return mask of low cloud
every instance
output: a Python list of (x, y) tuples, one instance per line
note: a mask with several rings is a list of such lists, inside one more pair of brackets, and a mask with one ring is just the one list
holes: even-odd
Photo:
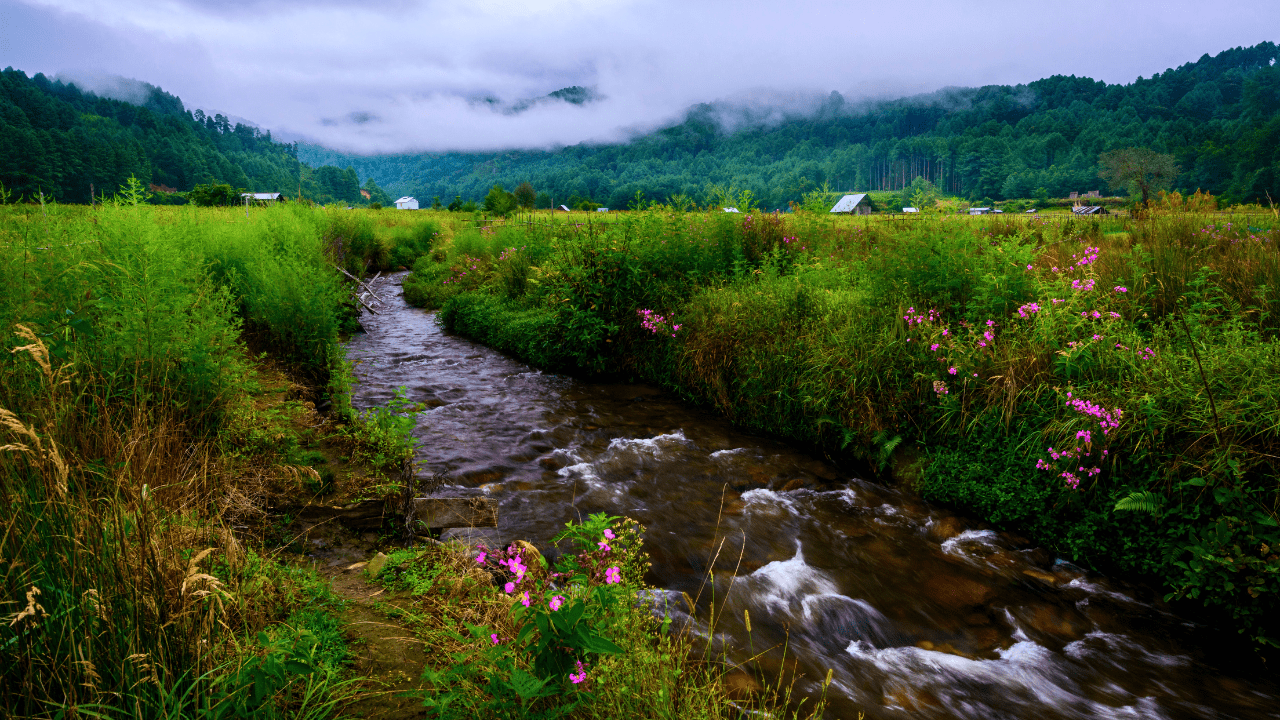
[[(398, 0), (367, 6), (332, 0), (271, 2), (180, 0), (122, 4), (107, 0), (0, 0), (0, 15), (9, 14), (10, 64), (33, 73), (136, 77), (181, 97), (187, 105), (252, 119), (275, 134), (354, 152), (481, 150), (617, 141), (676, 119), (690, 106), (711, 100), (721, 124), (773, 122), (792, 113), (813, 112), (836, 90), (851, 101), (935, 91), (942, 87), (1023, 83), (1059, 72), (1123, 83), (1219, 51), (1268, 39), (1257, 28), (1280, 27), (1280, 10), (1274, 4), (1228, 0), (1206, 15), (1201, 4), (1174, 0), (1155, 16), (1147, 2), (1118, 1), (1082, 29), (1068, 12), (1033, 3), (993, 0), (963, 3), (928, 0), (910, 6), (807, 0), (786, 4), (750, 0), (691, 3), (668, 0), (530, 0), (517, 4), (487, 0), (466, 3)], [(601, 100), (582, 104), (535, 101), (558, 89), (576, 85), (595, 88)], [(23, 25), (40, 27), (41, 41), (22, 39)], [(105, 84), (103, 94), (130, 90)]]

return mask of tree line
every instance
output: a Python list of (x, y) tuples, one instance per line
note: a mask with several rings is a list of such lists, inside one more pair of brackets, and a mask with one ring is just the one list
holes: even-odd
[(1057, 75), (1024, 85), (948, 89), (924, 95), (872, 104), (853, 103), (834, 92), (813, 112), (768, 125), (753, 120), (752, 112), (715, 103), (692, 107), (682, 122), (622, 144), (482, 153), (433, 153), (358, 157), (302, 144), (297, 151), (303, 160), (351, 166), (360, 174), (397, 193), (481, 201), (496, 183), (508, 188), (529, 181), (545, 206), (587, 200), (618, 208), (630, 207), (638, 196), (663, 203), (682, 196), (705, 205), (714, 186), (749, 191), (766, 208), (782, 208), (823, 184), (840, 191), (902, 190), (921, 177), (946, 193), (975, 200), (1067, 196), (1071, 191), (1128, 191), (1124, 186), (1107, 188), (1098, 176), (1100, 154), (1134, 146), (1172, 156), (1179, 170), (1171, 186), (1185, 194), (1201, 189), (1233, 202), (1261, 202), (1280, 197), (1280, 74), (1275, 43), (1265, 42), (1252, 47), (1231, 49), (1127, 84), (1109, 84), (1083, 77)]
[(179, 98), (144, 82), (145, 100), (139, 104), (99, 96), (80, 87), (38, 74), (32, 77), (10, 67), (0, 72), (0, 181), (7, 197), (33, 199), (41, 195), (57, 202), (88, 203), (119, 189), (133, 176), (151, 190), (152, 202), (237, 201), (241, 192), (277, 192), (318, 202), (391, 203), (390, 198), (371, 180), (362, 186), (354, 169), (325, 166), (313, 168), (299, 161), (295, 144), (278, 142), (266, 131), (214, 114), (187, 110)]

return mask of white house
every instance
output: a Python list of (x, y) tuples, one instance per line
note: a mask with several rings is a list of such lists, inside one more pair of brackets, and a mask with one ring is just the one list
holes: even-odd
[(596, 212), (604, 213), (608, 213), (610, 209), (606, 207), (596, 208)]
[(724, 207), (722, 212), (731, 213), (741, 213), (736, 207)]
[(860, 215), (868, 215), (871, 213), (869, 202), (866, 201), (867, 194), (864, 193), (860, 194), (847, 194), (843, 196), (829, 212), (834, 213), (846, 213)]
[(280, 192), (273, 193), (242, 193), (241, 198), (256, 203), (264, 203), (264, 204), (277, 202), (282, 199)]
[(991, 213), (991, 208), (983, 207), (978, 207), (974, 208), (969, 208), (969, 215), (983, 215)]
[(409, 196), (405, 196), (395, 200), (395, 205), (397, 209), (419, 210), (419, 202), (416, 198)]
[(919, 213), (919, 209), (914, 207), (903, 207), (902, 210), (903, 213)]

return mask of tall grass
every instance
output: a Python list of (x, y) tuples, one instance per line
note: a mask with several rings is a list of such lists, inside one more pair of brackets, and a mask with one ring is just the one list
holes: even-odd
[(1143, 573), (1163, 583), (1169, 596), (1224, 608), (1230, 624), (1261, 647), (1280, 643), (1280, 573), (1277, 462), (1280, 453), (1279, 234), (1271, 216), (1151, 215), (1142, 219), (1018, 218), (914, 218), (904, 223), (799, 214), (790, 218), (648, 213), (594, 229), (545, 226), (498, 229), (499, 245), (526, 247), (532, 262), (527, 287), (513, 293), (500, 259), (477, 264), (464, 283), (444, 284), (459, 266), (455, 254), (420, 261), (415, 273), (441, 308), (445, 325), (545, 366), (571, 371), (644, 377), (714, 406), (737, 422), (863, 456), (887, 473), (915, 484), (928, 498), (967, 508), (1002, 526), (1022, 530), (1066, 557), (1101, 568)]
[[(257, 707), (240, 696), (244, 679), (266, 671), (253, 635), (283, 618), (303, 600), (290, 574), (243, 547), (225, 524), (243, 504), (246, 488), (227, 460), (230, 431), (249, 369), (242, 331), (248, 329), (256, 345), (290, 361), (298, 374), (323, 386), (338, 365), (333, 345), (343, 318), (342, 291), (325, 263), (322, 216), (306, 208), (257, 209), (249, 219), (234, 211), (140, 207), (0, 209), (0, 323), (7, 352), (0, 354), (0, 584), (0, 705), (19, 718), (80, 712), (108, 717), (221, 716), (230, 707)], [(273, 698), (323, 714), (325, 701), (310, 705), (323, 673), (309, 672), (305, 690), (294, 691), (289, 677), (264, 682)], [(274, 641), (265, 658), (290, 657), (298, 668), (317, 668), (314, 642)]]

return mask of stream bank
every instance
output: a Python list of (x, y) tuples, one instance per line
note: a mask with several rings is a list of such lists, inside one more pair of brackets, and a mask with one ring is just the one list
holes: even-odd
[[(421, 469), (447, 477), (439, 494), (491, 496), (501, 504), (498, 529), (445, 534), (485, 541), (491, 546), (526, 537), (541, 549), (565, 523), (598, 511), (631, 517), (647, 526), (646, 547), (654, 563), (648, 581), (675, 596), (685, 592), (697, 602), (686, 625), (739, 660), (768, 647), (759, 662), (762, 672), (779, 666), (782, 647), (800, 659), (801, 689), (814, 693), (829, 668), (834, 674), (832, 717), (902, 717), (908, 714), (936, 718), (1275, 717), (1276, 688), (1225, 670), (1212, 631), (1173, 614), (1147, 589), (1087, 572), (1019, 538), (924, 503), (909, 492), (864, 481), (819, 458), (771, 438), (752, 435), (647, 385), (591, 384), (536, 370), (477, 344), (442, 332), (432, 316), (396, 299), (387, 312), (361, 320), (369, 331), (347, 344), (359, 381), (352, 400), (358, 408), (385, 404), (402, 385), (411, 401), (426, 404), (414, 432)], [(743, 610), (750, 614), (753, 632), (746, 631)]]

